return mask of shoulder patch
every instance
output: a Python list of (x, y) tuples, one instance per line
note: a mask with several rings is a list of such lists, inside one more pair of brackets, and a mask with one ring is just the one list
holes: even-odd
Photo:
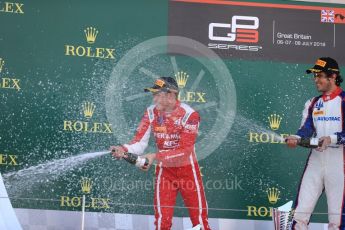
[(195, 112), (195, 110), (191, 107), (188, 105), (184, 103), (180, 103), (182, 104), (180, 105), (185, 111), (186, 112), (182, 119), (181, 124), (182, 122), (182, 126), (185, 126), (186, 123), (193, 112)]

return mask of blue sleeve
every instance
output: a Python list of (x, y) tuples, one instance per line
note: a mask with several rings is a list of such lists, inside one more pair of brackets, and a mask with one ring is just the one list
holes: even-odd
[(297, 132), (296, 135), (297, 135), (304, 138), (309, 138), (313, 136), (315, 132), (315, 128), (314, 127), (312, 114), (313, 110), (313, 106), (315, 102), (317, 99), (315, 98), (311, 100), (309, 100), (305, 103), (305, 107), (303, 112), (303, 116), (302, 123), (300, 128)]
[(340, 95), (342, 96), (342, 100), (341, 107), (343, 116), (342, 117), (342, 132), (336, 132), (335, 134), (337, 137), (337, 143), (335, 144), (344, 145), (345, 143), (345, 130), (344, 132), (345, 124), (345, 120), (344, 116), (345, 108), (345, 101), (344, 92)]
[(345, 143), (345, 132), (343, 131), (344, 132), (339, 132), (335, 133), (337, 137), (337, 144), (342, 145), (340, 144), (344, 145)]

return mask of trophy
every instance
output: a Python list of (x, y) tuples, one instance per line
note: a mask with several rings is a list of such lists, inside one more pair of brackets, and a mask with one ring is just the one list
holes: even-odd
[(290, 230), (292, 225), (293, 212), (291, 208), (293, 203), (294, 202), (290, 201), (284, 205), (277, 208), (273, 208), (272, 214), (272, 218), (274, 223), (274, 230)]

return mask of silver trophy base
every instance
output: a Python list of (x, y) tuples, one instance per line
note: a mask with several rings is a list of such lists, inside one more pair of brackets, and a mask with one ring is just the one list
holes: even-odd
[(291, 208), (292, 208), (293, 201), (289, 201), (289, 202), (282, 206), (277, 208), (273, 208), (272, 217), (274, 224), (274, 229), (277, 230), (291, 230), (292, 224), (293, 212)]

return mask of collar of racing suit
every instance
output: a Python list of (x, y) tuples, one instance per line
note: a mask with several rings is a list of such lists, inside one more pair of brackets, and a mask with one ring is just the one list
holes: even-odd
[(339, 87), (337, 87), (332, 93), (328, 95), (324, 94), (322, 96), (323, 101), (325, 101), (325, 102), (333, 99), (337, 96), (342, 92), (342, 89)]

